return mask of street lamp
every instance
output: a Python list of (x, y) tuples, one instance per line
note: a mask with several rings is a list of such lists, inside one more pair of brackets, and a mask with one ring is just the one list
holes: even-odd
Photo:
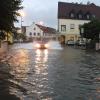
[(81, 37), (82, 42), (83, 40), (84, 28), (82, 26), (80, 29)]
[(80, 27), (80, 29), (81, 41), (80, 42), (82, 43), (80, 43), (83, 48), (85, 46), (86, 49), (86, 42), (87, 40), (84, 41), (83, 38), (84, 32), (84, 28), (82, 27)]
[(21, 34), (22, 32), (22, 27), (23, 17), (25, 16), (25, 12), (21, 10), (20, 12), (19, 10), (19, 12), (21, 19)]
[(96, 50), (100, 50), (100, 31), (99, 33), (98, 36), (99, 34), (98, 39), (98, 43), (96, 43)]
[(22, 32), (22, 25), (23, 19), (21, 15), (21, 17), (21, 34)]

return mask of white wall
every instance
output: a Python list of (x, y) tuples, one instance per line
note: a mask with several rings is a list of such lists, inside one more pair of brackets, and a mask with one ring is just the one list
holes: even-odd
[[(90, 21), (88, 20), (80, 20), (66, 19), (58, 19), (58, 28), (60, 33), (63, 34), (79, 34), (79, 25), (83, 25), (84, 23), (88, 23)], [(61, 29), (61, 25), (66, 25), (66, 32), (62, 32)], [(75, 25), (75, 29), (70, 29), (70, 24), (74, 24)]]
[[(26, 27), (26, 36), (29, 37), (30, 37), (30, 31), (32, 33), (32, 37), (37, 37), (38, 37), (38, 34), (39, 32), (41, 37), (43, 35), (43, 31), (38, 27), (37, 28), (37, 24), (36, 26), (34, 22), (31, 26)], [(34, 33), (36, 33), (36, 35), (34, 36)], [(35, 27), (35, 31), (34, 29)]]

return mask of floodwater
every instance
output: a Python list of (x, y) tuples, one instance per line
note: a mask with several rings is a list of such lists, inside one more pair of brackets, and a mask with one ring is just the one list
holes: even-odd
[(9, 57), (7, 57), (3, 60), (0, 63), (0, 100), (100, 100), (100, 54), (95, 52), (90, 52), (73, 47), (61, 47), (59, 43), (57, 42), (49, 42), (49, 49), (41, 50), (34, 48), (35, 43), (28, 43), (24, 44), (20, 43), (19, 44), (15, 44), (9, 48), (9, 52), (8, 53)]

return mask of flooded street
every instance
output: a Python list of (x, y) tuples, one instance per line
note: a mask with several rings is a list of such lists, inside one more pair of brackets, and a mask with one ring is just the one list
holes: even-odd
[(34, 43), (20, 44), (15, 44), (10, 47), (8, 55), (11, 56), (0, 62), (0, 100), (5, 100), (5, 98), (9, 98), (6, 100), (100, 100), (100, 53), (92, 52), (88, 52), (84, 50), (79, 49), (72, 47), (61, 47), (58, 43), (54, 42), (53, 44), (51, 41), (50, 45), (51, 45), (49, 49), (42, 50), (36, 49), (34, 47)]

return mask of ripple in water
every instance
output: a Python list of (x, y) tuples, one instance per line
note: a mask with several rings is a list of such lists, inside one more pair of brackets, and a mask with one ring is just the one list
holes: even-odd
[(49, 46), (49, 49), (60, 49), (61, 51), (62, 48), (58, 41), (50, 41), (48, 42)]

